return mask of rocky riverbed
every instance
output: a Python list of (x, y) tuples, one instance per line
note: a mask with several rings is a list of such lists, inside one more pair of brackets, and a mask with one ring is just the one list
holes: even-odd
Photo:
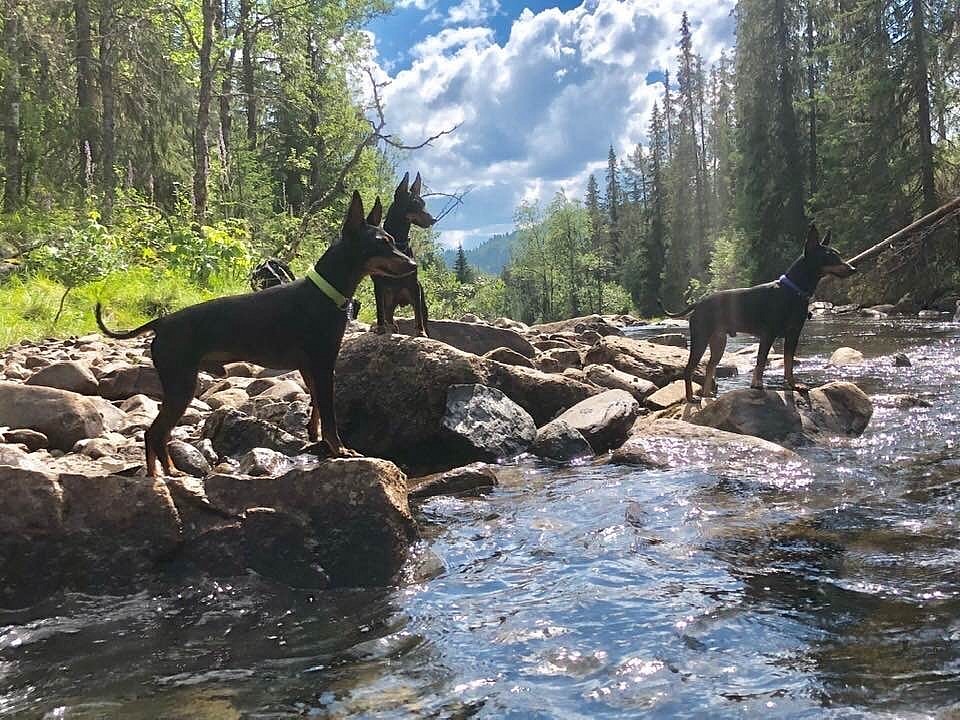
[[(186, 573), (228, 578), (253, 572), (295, 587), (317, 588), (390, 584), (419, 533), (409, 502), (428, 496), (477, 492), (497, 484), (497, 473), (487, 465), (528, 452), (552, 463), (615, 462), (661, 468), (718, 465), (737, 455), (759, 466), (803, 463), (790, 449), (836, 435), (855, 436), (863, 432), (874, 410), (868, 397), (853, 384), (835, 381), (808, 394), (738, 390), (698, 409), (680, 405), (686, 351), (670, 331), (643, 341), (624, 334), (635, 318), (591, 316), (532, 328), (504, 319), (493, 325), (472, 321), (433, 321), (430, 339), (376, 335), (357, 325), (347, 334), (338, 360), (336, 405), (342, 438), (367, 458), (330, 460), (316, 455), (304, 436), (310, 401), (298, 373), (267, 370), (245, 363), (228, 364), (220, 375), (201, 374), (195, 398), (174, 433), (170, 454), (185, 477), (151, 479), (143, 476), (143, 433), (156, 414), (163, 393), (149, 358), (149, 338), (118, 342), (96, 335), (10, 347), (0, 357), (0, 595), (0, 606), (23, 606), (62, 588), (102, 593), (130, 591), (147, 578)], [(736, 375), (744, 360), (734, 355), (721, 366), (721, 377)]]

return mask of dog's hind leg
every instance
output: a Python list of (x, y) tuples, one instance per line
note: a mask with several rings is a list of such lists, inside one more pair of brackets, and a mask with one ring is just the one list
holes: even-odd
[(174, 467), (167, 448), (171, 432), (192, 400), (196, 385), (197, 370), (191, 368), (185, 369), (178, 368), (174, 371), (167, 370), (163, 373), (159, 369), (164, 394), (164, 398), (157, 416), (144, 436), (147, 461), (147, 472), (149, 476), (156, 477), (158, 459), (166, 475), (175, 476), (183, 474)]
[(307, 429), (308, 439), (312, 442), (317, 442), (319, 438), (319, 430), (320, 418), (315, 399), (314, 383), (312, 375), (306, 370), (300, 368), (300, 372), (311, 398), (311, 414), (308, 423)]
[(427, 309), (423, 287), (421, 283), (417, 282), (417, 291), (414, 300), (414, 309), (415, 321), (418, 336), (423, 337), (429, 337), (427, 329)]
[[(383, 308), (384, 302), (384, 290), (382, 286), (378, 284), (377, 280), (373, 278), (376, 310), (376, 328), (375, 330), (377, 334), (383, 334), (386, 330), (384, 323), (384, 312)], [(306, 382), (306, 374), (304, 378)]]
[[(698, 329), (697, 325), (691, 317), (690, 328), (690, 345), (688, 361), (684, 370), (685, 396), (687, 402), (691, 403), (695, 401), (693, 390), (692, 381), (693, 375), (706, 349), (711, 336), (705, 336), (703, 332)], [(704, 395), (707, 391), (706, 385), (703, 390)]]
[(791, 332), (785, 336), (784, 343), (784, 376), (786, 385), (788, 389), (792, 389), (802, 393), (809, 389), (805, 386), (795, 382), (793, 372), (795, 359), (795, 355), (799, 340), (799, 331), (794, 336)]
[(763, 389), (763, 375), (767, 363), (768, 355), (774, 341), (774, 337), (761, 336), (760, 339), (756, 366), (752, 377), (751, 388), (756, 389)]
[(334, 402), (334, 365), (330, 363), (321, 363), (311, 367), (309, 373), (311, 377), (310, 388), (313, 404), (311, 424), (315, 413), (319, 417), (321, 437), (330, 449), (333, 457), (357, 457), (361, 454), (344, 446), (338, 432)]
[(707, 365), (702, 393), (702, 397), (712, 396), (716, 396), (718, 393), (716, 378), (716, 369), (724, 353), (727, 341), (727, 334), (722, 331), (713, 334), (709, 339), (710, 353), (710, 357)]

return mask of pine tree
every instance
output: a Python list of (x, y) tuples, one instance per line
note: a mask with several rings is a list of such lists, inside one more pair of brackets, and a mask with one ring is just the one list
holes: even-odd
[(454, 266), (454, 270), (457, 280), (461, 284), (468, 284), (474, 281), (474, 271), (468, 263), (462, 244), (459, 244)]
[(620, 219), (622, 200), (622, 196), (617, 157), (612, 144), (609, 148), (606, 176), (606, 184), (605, 207), (607, 213), (608, 229), (607, 237), (606, 258), (611, 264), (615, 272), (618, 272), (623, 259), (622, 234)]

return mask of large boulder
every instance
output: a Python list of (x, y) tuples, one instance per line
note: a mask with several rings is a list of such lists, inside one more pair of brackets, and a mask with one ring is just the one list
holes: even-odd
[(663, 469), (692, 468), (719, 475), (744, 475), (761, 478), (788, 472), (796, 477), (797, 471), (805, 467), (804, 461), (792, 451), (771, 442), (754, 437), (696, 425), (677, 419), (659, 419), (648, 421), (641, 419), (635, 426), (626, 442), (612, 453), (611, 462)]
[(75, 361), (67, 361), (53, 364), (41, 369), (26, 380), (24, 384), (50, 387), (86, 395), (97, 395), (99, 385), (97, 379), (85, 364)]
[(566, 411), (549, 424), (564, 424), (578, 431), (588, 441), (595, 452), (600, 453), (620, 443), (626, 436), (640, 412), (640, 405), (631, 394), (623, 390), (609, 390), (582, 401)]
[(642, 340), (624, 337), (607, 336), (602, 338), (585, 354), (585, 362), (589, 364), (608, 364), (624, 372), (650, 381), (660, 387), (682, 377), (688, 354), (685, 350), (671, 346), (661, 345)]
[[(501, 347), (506, 347), (528, 358), (534, 357), (536, 351), (525, 338), (514, 330), (480, 323), (462, 322), (450, 320), (430, 320), (427, 327), (430, 338), (476, 355), (481, 355)], [(397, 322), (402, 333), (409, 335), (415, 334), (414, 320), (402, 319)]]
[(265, 448), (291, 455), (299, 453), (304, 448), (304, 442), (273, 424), (230, 408), (224, 407), (215, 411), (207, 417), (202, 426), (202, 437), (210, 440), (217, 453), (221, 456), (240, 456), (255, 448)]
[(847, 382), (834, 382), (812, 390), (807, 394), (785, 391), (742, 389), (727, 393), (705, 406), (691, 418), (691, 422), (735, 433), (755, 436), (774, 442), (790, 445), (797, 445), (815, 441), (820, 434), (859, 436), (867, 426), (872, 415), (873, 406), (866, 394), (855, 385)]
[(239, 514), (255, 508), (267, 508), (303, 521), (309, 529), (314, 562), (325, 570), (333, 585), (350, 586), (388, 583), (402, 565), (409, 544), (417, 535), (417, 528), (408, 508), (406, 478), (395, 465), (386, 461), (366, 458), (351, 458), (324, 461), (308, 467), (297, 467), (278, 477), (246, 477), (215, 475), (204, 480), (205, 493), (211, 505), (226, 513)]
[(416, 471), (432, 471), (451, 467), (444, 459), (442, 419), (446, 410), (448, 388), (453, 385), (481, 384), (498, 389), (530, 414), (539, 426), (559, 413), (598, 391), (596, 387), (562, 376), (488, 360), (430, 339), (395, 336), (391, 338), (369, 333), (346, 338), (338, 358), (335, 399), (339, 431), (347, 445), (367, 455), (395, 460)]
[(31, 429), (46, 435), (52, 448), (69, 451), (78, 440), (100, 436), (104, 430), (104, 423), (96, 404), (86, 397), (80, 394), (48, 387), (24, 385), (12, 382), (0, 381), (0, 426)]
[(541, 334), (546, 334), (564, 332), (572, 332), (578, 335), (588, 331), (595, 332), (602, 336), (622, 336), (623, 332), (620, 327), (599, 315), (591, 315), (531, 326), (531, 330)]
[(444, 445), (451, 453), (462, 456), (464, 460), (494, 460), (511, 457), (524, 452), (534, 440), (537, 430), (532, 417), (522, 408), (497, 389), (477, 384), (453, 385), (448, 388), (446, 408), (440, 424), (448, 440)]
[(493, 469), (486, 463), (478, 462), (450, 470), (410, 480), (408, 484), (408, 498), (412, 500), (420, 500), (440, 495), (452, 495), (456, 496), (475, 495), (488, 491), (498, 485), (498, 479)]
[(610, 365), (602, 364), (593, 364), (585, 367), (584, 372), (589, 381), (601, 387), (609, 389), (620, 389), (628, 392), (641, 402), (648, 396), (657, 390), (657, 386), (652, 382), (619, 370)]

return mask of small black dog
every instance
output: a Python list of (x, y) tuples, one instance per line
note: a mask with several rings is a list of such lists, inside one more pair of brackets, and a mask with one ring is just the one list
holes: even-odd
[[(418, 336), (427, 337), (427, 306), (423, 289), (415, 273), (399, 279), (373, 277), (377, 317), (376, 333), (382, 333), (389, 331), (399, 332), (393, 316), (396, 306), (413, 305), (415, 324)], [(406, 173), (395, 191), (394, 201), (387, 212), (384, 229), (394, 237), (398, 249), (412, 258), (414, 257), (409, 237), (411, 224), (428, 229), (436, 221), (426, 210), (424, 201), (420, 195), (422, 183), (420, 173), (416, 176), (413, 185), (409, 187), (409, 173)]]
[(827, 274), (845, 278), (856, 272), (855, 268), (843, 260), (837, 251), (830, 247), (831, 233), (829, 229), (822, 241), (815, 225), (811, 223), (803, 253), (777, 281), (746, 288), (731, 289), (710, 294), (679, 313), (664, 312), (671, 317), (683, 317), (690, 313), (690, 354), (684, 373), (686, 401), (693, 402), (692, 376), (709, 343), (711, 352), (706, 371), (702, 394), (706, 395), (716, 390), (715, 372), (726, 347), (727, 335), (734, 336), (740, 331), (759, 337), (759, 350), (751, 387), (763, 389), (763, 374), (770, 348), (777, 338), (784, 337), (784, 373), (787, 386), (798, 391), (806, 390), (795, 383), (793, 375), (794, 358), (802, 328), (808, 316), (808, 304), (821, 278)]
[(170, 432), (194, 397), (198, 370), (241, 360), (276, 369), (299, 369), (312, 398), (312, 412), (307, 432), (312, 441), (317, 441), (321, 422), (323, 438), (334, 456), (349, 456), (358, 454), (344, 446), (338, 433), (333, 401), (335, 364), (346, 325), (349, 299), (365, 275), (401, 277), (414, 273), (417, 264), (395, 247), (393, 240), (381, 227), (382, 207), (379, 197), (365, 221), (361, 196), (355, 191), (339, 239), (329, 247), (305, 278), (257, 292), (211, 300), (156, 319), (132, 331), (117, 334), (104, 327), (99, 302), (94, 310), (99, 328), (111, 338), (128, 339), (149, 331), (156, 333), (151, 345), (153, 363), (160, 377), (164, 394), (161, 409), (145, 436), (147, 473), (156, 476), (158, 458), (168, 476), (177, 474), (166, 448)]

